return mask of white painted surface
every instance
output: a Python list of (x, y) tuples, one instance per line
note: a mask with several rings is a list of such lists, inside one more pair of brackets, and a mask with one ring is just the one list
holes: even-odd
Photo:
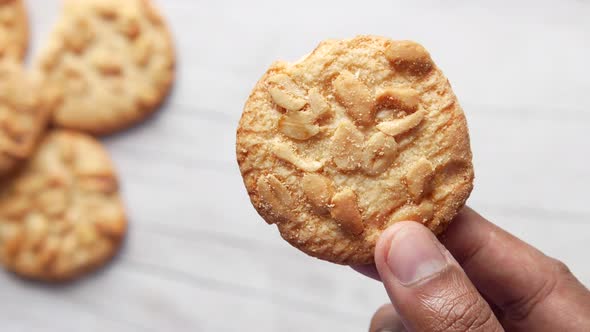
[[(165, 108), (143, 125), (105, 140), (120, 172), (132, 226), (122, 256), (99, 273), (72, 285), (52, 287), (26, 282), (0, 273), (0, 329), (4, 331), (365, 331), (373, 311), (387, 299), (381, 285), (346, 268), (308, 258), (282, 241), (274, 228), (263, 223), (249, 204), (234, 158), (234, 132), (244, 102), (252, 86), (274, 59), (295, 59), (311, 50), (320, 40), (370, 33), (401, 39), (416, 39), (425, 45), (451, 81), (466, 112), (470, 127), (478, 181), (469, 203), (498, 224), (567, 263), (584, 283), (590, 286), (590, 266), (586, 257), (590, 240), (589, 166), (590, 94), (590, 2), (581, 0), (493, 1), (311, 1), (230, 1), (158, 0), (176, 38), (179, 60), (177, 85)], [(34, 49), (38, 49), (58, 11), (58, 1), (28, 0), (33, 22)]]

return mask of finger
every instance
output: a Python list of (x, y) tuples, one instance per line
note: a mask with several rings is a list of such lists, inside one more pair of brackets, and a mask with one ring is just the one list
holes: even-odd
[(375, 258), (376, 265), (392, 303), (409, 331), (502, 331), (502, 328), (487, 303), (480, 295), (458, 264), (427, 228), (417, 222), (399, 222), (387, 229), (380, 237), (376, 245)]
[(399, 316), (391, 304), (385, 304), (379, 308), (373, 316), (370, 325), (369, 332), (405, 332), (406, 330)]
[(461, 265), (472, 281), (486, 298), (495, 304), (501, 313), (500, 321), (507, 330), (516, 331), (582, 330), (590, 325), (590, 293), (569, 271), (562, 263), (546, 256), (536, 249), (492, 224), (470, 209), (466, 207), (452, 223), (441, 240)]

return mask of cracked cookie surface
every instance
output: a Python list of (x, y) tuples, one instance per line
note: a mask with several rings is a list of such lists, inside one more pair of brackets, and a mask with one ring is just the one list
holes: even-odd
[(60, 88), (64, 99), (53, 114), (53, 123), (60, 127), (79, 130), (95, 134), (106, 134), (126, 128), (140, 121), (152, 113), (168, 94), (173, 81), (175, 59), (171, 36), (165, 23), (160, 15), (148, 0), (88, 0), (84, 1), (66, 0), (61, 16), (47, 44), (38, 58), (37, 67), (51, 84)]
[(98, 141), (85, 134), (55, 129), (46, 136), (32, 158), (17, 175), (0, 183), (0, 261), (5, 268), (28, 278), (51, 281), (62, 281), (78, 277), (106, 263), (118, 251), (126, 230), (126, 217), (119, 194), (118, 181), (109, 157)]
[(385, 228), (398, 221), (413, 220), (422, 223), (436, 233), (441, 233), (464, 204), (472, 189), (474, 176), (466, 119), (448, 81), (422, 46), (410, 41), (397, 41), (375, 36), (360, 36), (352, 39), (323, 41), (310, 55), (294, 63), (275, 62), (256, 85), (246, 103), (237, 133), (237, 158), (247, 191), (255, 208), (268, 223), (277, 225), (282, 237), (293, 245), (311, 256), (341, 264), (367, 264), (373, 262), (373, 250), (378, 237)]
[(28, 44), (29, 35), (28, 20), (25, 7), (22, 0), (0, 0), (0, 60), (8, 59), (15, 60), (21, 60), (24, 58)]

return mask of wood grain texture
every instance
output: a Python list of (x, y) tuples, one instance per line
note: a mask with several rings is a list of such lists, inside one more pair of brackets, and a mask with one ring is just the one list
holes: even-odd
[[(115, 262), (97, 274), (72, 285), (53, 287), (22, 281), (8, 274), (0, 273), (1, 296), (10, 301), (0, 301), (0, 324), (5, 331), (365, 331), (373, 311), (388, 298), (380, 285), (345, 268), (309, 258), (288, 245), (257, 216), (242, 185), (234, 155), (235, 129), (244, 102), (257, 79), (274, 59), (294, 60), (311, 50), (320, 40), (372, 33), (402, 39), (414, 39), (425, 45), (449, 78), (465, 110), (470, 127), (475, 160), (476, 188), (469, 203), (496, 223), (565, 262), (586, 285), (590, 285), (590, 267), (582, 254), (590, 240), (590, 206), (587, 202), (590, 179), (587, 170), (590, 159), (587, 133), (590, 128), (590, 71), (586, 59), (590, 58), (590, 2), (584, 1), (497, 1), (396, 1), (339, 2), (339, 9), (333, 3), (303, 0), (286, 10), (281, 2), (263, 0), (252, 2), (228, 1), (161, 0), (157, 2), (174, 31), (179, 56), (178, 77), (173, 94), (163, 109), (142, 125), (105, 140), (120, 173), (130, 216), (130, 231), (125, 248)], [(30, 0), (34, 38), (33, 51), (38, 48), (57, 13), (58, 1)]]

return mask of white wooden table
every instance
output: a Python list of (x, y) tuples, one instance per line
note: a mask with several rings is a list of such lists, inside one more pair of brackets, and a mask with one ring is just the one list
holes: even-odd
[[(344, 267), (311, 259), (286, 244), (273, 228), (263, 223), (249, 203), (234, 157), (234, 134), (244, 101), (257, 79), (275, 58), (293, 60), (311, 50), (321, 39), (349, 37), (367, 32), (402, 39), (414, 39), (424, 44), (451, 81), (466, 112), (470, 126), (477, 178), (470, 204), (498, 224), (567, 263), (586, 285), (590, 285), (589, 245), (590, 241), (589, 165), (590, 143), (590, 2), (581, 0), (479, 1), (366, 1), (231, 1), (163, 0), (157, 1), (174, 31), (179, 60), (176, 88), (164, 109), (143, 125), (105, 140), (119, 168), (130, 217), (128, 242), (119, 258), (99, 273), (72, 285), (52, 287), (26, 282), (0, 272), (0, 331), (365, 331), (373, 311), (387, 299), (381, 285)], [(32, 16), (35, 53), (57, 14), (58, 1), (28, 0)]]

